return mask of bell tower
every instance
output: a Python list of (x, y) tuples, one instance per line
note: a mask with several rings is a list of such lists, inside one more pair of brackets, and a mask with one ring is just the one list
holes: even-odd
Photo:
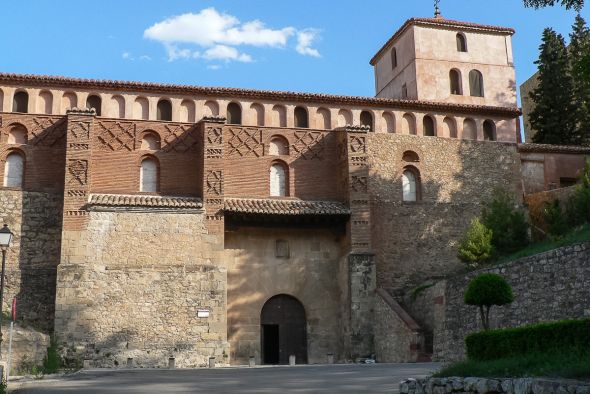
[(435, 14), (433, 18), (413, 18), (408, 20), (383, 46), (369, 62), (374, 68), (375, 77), (376, 97), (492, 106), (517, 107), (515, 74), (512, 51), (512, 35), (516, 32), (510, 28), (486, 25), (450, 20), (443, 17), (438, 6), (438, 1), (435, 1)]

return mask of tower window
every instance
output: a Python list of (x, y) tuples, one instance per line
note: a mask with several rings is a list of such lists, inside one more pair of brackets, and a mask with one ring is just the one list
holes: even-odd
[(450, 91), (452, 95), (462, 95), (461, 76), (461, 75), (459, 71), (460, 70), (452, 69), (449, 74), (450, 80)]
[(428, 115), (425, 115), (423, 119), (423, 135), (426, 136), (434, 136), (436, 135), (435, 130), (435, 125), (434, 121), (432, 117)]
[(19, 91), (14, 94), (13, 101), (13, 105), (12, 112), (24, 113), (28, 113), (28, 102), (29, 98), (28, 93), (23, 91)]
[(483, 124), (484, 140), (489, 141), (495, 141), (496, 139), (496, 128), (495, 123), (491, 120), (485, 120)]
[(86, 102), (86, 107), (90, 109), (94, 108), (97, 116), (101, 116), (101, 99), (99, 96), (95, 95), (89, 95)]
[(405, 84), (403, 84), (402, 89), (402, 97), (403, 99), (407, 99), (408, 97), (408, 92), (407, 85)]
[(477, 70), (471, 70), (469, 74), (470, 91), (470, 95), (474, 97), (484, 97), (484, 87), (483, 76), (481, 72)]
[(157, 120), (170, 121), (172, 120), (172, 106), (170, 102), (170, 101), (163, 99), (158, 102), (157, 107)]
[(462, 33), (458, 33), (456, 37), (457, 47), (457, 51), (460, 52), (467, 52), (467, 41), (465, 35)]
[(240, 105), (234, 102), (228, 104), (227, 109), (227, 123), (230, 124), (234, 124), (238, 125), (242, 124), (242, 111)]
[(362, 111), (360, 115), (360, 122), (362, 126), (369, 126), (369, 131), (374, 131), (373, 124), (373, 118), (372, 114), (368, 111)]
[(397, 54), (395, 46), (391, 51), (391, 60), (392, 70), (396, 68), (397, 66)]
[(295, 123), (295, 127), (300, 128), (308, 128), (309, 126), (308, 114), (306, 109), (302, 107), (296, 107), (294, 111)]

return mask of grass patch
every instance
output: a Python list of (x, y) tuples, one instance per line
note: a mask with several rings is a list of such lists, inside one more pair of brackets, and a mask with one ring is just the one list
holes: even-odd
[(494, 262), (494, 264), (501, 264), (548, 251), (558, 248), (577, 243), (588, 241), (590, 240), (590, 225), (587, 224), (569, 233), (558, 239), (545, 241), (531, 244), (525, 248), (506, 256), (501, 257)]
[(564, 352), (562, 353), (534, 353), (508, 358), (485, 361), (466, 361), (453, 364), (442, 369), (433, 375), (436, 377), (448, 377), (452, 376), (467, 377), (482, 377), (497, 378), (512, 377), (516, 378), (523, 377), (542, 377), (576, 379), (590, 379), (590, 352)]

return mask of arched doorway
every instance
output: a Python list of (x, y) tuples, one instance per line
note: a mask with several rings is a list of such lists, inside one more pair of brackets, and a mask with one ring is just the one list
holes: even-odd
[(300, 301), (293, 297), (288, 295), (278, 295), (269, 299), (264, 305), (261, 312), (261, 340), (262, 360), (263, 364), (289, 364), (289, 355), (295, 355), (297, 364), (303, 364), (307, 363), (306, 317), (304, 308)]

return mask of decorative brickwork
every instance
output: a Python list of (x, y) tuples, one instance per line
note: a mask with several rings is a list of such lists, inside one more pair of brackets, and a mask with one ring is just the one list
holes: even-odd
[(264, 146), (262, 140), (262, 134), (261, 130), (244, 128), (232, 128), (229, 129), (229, 145), (228, 156), (237, 155), (241, 157), (252, 155), (256, 157), (261, 157), (264, 153)]
[(129, 151), (133, 151), (135, 148), (135, 142), (136, 138), (135, 131), (136, 127), (134, 123), (130, 122), (110, 121), (98, 121), (97, 124), (98, 131), (97, 136), (99, 149), (114, 151), (124, 150)]
[(296, 156), (308, 160), (319, 159), (320, 161), (323, 157), (324, 149), (324, 136), (322, 132), (304, 131), (295, 131), (294, 135), (295, 137), (295, 141), (292, 145), (292, 149), (295, 153)]

